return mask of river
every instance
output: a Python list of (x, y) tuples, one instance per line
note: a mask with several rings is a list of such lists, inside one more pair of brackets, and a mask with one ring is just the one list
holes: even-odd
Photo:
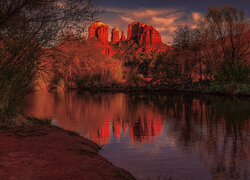
[(133, 93), (92, 93), (86, 92), (80, 95), (73, 91), (65, 93), (39, 93), (28, 95), (25, 106), (25, 112), (31, 116), (35, 116), (41, 118), (52, 118), (52, 124), (68, 130), (77, 132), (82, 136), (86, 137), (103, 146), (101, 154), (115, 165), (130, 171), (137, 179), (165, 179), (178, 180), (187, 179), (198, 180), (223, 179), (227, 180), (234, 179), (239, 179), (246, 180), (250, 178), (250, 99), (242, 98), (202, 95), (196, 96), (188, 94), (169, 94), (159, 93), (153, 94), (141, 93), (137, 94)]

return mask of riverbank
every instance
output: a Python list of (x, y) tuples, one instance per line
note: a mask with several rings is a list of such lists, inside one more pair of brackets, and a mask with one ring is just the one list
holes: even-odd
[(45, 122), (44, 124), (34, 118), (32, 123), (22, 127), (9, 129), (5, 128), (0, 128), (0, 177), (3, 179), (77, 179), (87, 179), (85, 180), (93, 179), (97, 180), (102, 179), (135, 179), (129, 172), (120, 168), (116, 167), (106, 159), (99, 155), (100, 147), (95, 143), (73, 132), (67, 131), (57, 127), (49, 125)]
[(116, 92), (167, 92), (182, 93), (203, 94), (221, 95), (228, 96), (239, 96), (250, 97), (250, 85), (248, 84), (236, 84), (238, 83), (224, 84), (217, 83), (215, 82), (205, 83), (195, 82), (197, 83), (175, 84), (169, 85), (165, 84), (161, 84), (157, 85), (149, 84), (142, 86), (134, 86), (122, 84), (115, 85), (111, 87), (107, 86), (108, 87), (96, 87), (98, 86), (79, 88), (78, 90), (80, 93), (84, 91), (90, 91), (97, 92), (101, 91)]

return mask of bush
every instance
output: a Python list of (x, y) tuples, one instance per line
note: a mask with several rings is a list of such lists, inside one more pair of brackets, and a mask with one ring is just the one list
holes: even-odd
[(51, 47), (58, 43), (58, 38), (67, 31), (70, 30), (76, 35), (81, 34), (88, 22), (92, 21), (95, 16), (98, 12), (95, 1), (89, 0), (65, 0), (61, 1), (45, 0), (24, 0), (20, 1), (16, 0), (2, 0), (0, 3), (0, 119), (0, 123), (7, 124), (6, 121), (10, 121), (19, 114), (22, 110), (21, 106), (25, 97), (33, 88), (38, 73), (42, 68), (41, 60), (44, 53), (45, 48)]
[(56, 63), (53, 73), (54, 78), (53, 82), (55, 83), (59, 82), (63, 80), (68, 87), (68, 88), (70, 84), (74, 84), (79, 89), (91, 89), (92, 87), (97, 88), (109, 87), (113, 84), (118, 83), (122, 78), (122, 67), (120, 60), (114, 59), (103, 54), (101, 45), (96, 40), (92, 39), (77, 41), (68, 41), (52, 50), (56, 52), (63, 52), (64, 54), (60, 56), (60, 59), (52, 59), (51, 61)]
[(33, 83), (36, 77), (37, 72), (40, 67), (39, 59), (43, 50), (36, 44), (30, 41), (25, 41), (27, 40), (17, 38), (12, 40), (6, 40), (2, 42), (2, 46), (0, 49), (0, 120), (6, 121), (14, 117), (21, 112), (21, 106), (23, 103), (25, 95), (31, 92), (33, 88)]
[[(215, 77), (215, 81), (216, 80), (220, 82), (224, 82), (227, 83), (231, 82), (246, 83), (250, 83), (249, 76), (250, 78), (250, 70), (247, 66), (240, 63), (229, 64), (227, 60), (222, 66), (221, 70), (218, 73)], [(239, 61), (235, 61), (233, 62), (237, 62)]]
[(136, 86), (141, 86), (144, 81), (143, 80), (144, 76), (143, 78), (143, 75), (132, 71), (130, 71), (128, 75), (127, 81), (129, 85)]

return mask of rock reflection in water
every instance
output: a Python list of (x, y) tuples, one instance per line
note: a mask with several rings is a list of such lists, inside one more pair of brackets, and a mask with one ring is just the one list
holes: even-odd
[[(164, 177), (173, 177), (173, 179), (184, 179), (189, 177), (194, 179), (198, 179), (204, 175), (208, 175), (206, 179), (245, 179), (249, 178), (250, 161), (250, 111), (249, 113), (250, 102), (246, 100), (228, 98), (212, 96), (206, 96), (194, 97), (190, 95), (158, 95), (113, 93), (86, 93), (79, 95), (75, 92), (60, 94), (36, 94), (30, 95), (27, 99), (27, 106), (26, 110), (28, 114), (40, 117), (46, 117), (53, 118), (58, 126), (62, 127), (68, 130), (75, 131), (87, 137), (100, 144), (106, 144), (107, 151), (103, 154), (116, 164), (131, 171), (142, 178), (157, 177), (160, 173)], [(204, 172), (200, 172), (198, 168), (196, 173), (186, 165), (179, 164), (191, 157), (196, 157), (204, 170)], [(178, 154), (182, 154), (181, 160), (177, 158), (170, 164), (170, 158), (175, 158), (174, 153), (166, 156), (166, 146), (173, 148)], [(151, 150), (158, 152), (142, 159), (137, 155), (140, 145), (147, 156)], [(139, 162), (143, 161), (148, 162), (149, 158), (155, 161), (160, 161), (154, 165), (150, 165), (153, 163), (144, 164), (144, 170), (139, 168)], [(116, 145), (124, 149), (119, 152), (110, 152)], [(158, 166), (159, 171), (151, 172), (152, 166)], [(150, 148), (143, 144), (150, 144), (151, 146), (162, 147), (159, 149)], [(131, 158), (136, 158), (134, 160), (127, 158), (129, 153)], [(126, 152), (126, 157), (122, 158), (117, 156), (123, 156)], [(172, 167), (182, 167), (176, 169)]]

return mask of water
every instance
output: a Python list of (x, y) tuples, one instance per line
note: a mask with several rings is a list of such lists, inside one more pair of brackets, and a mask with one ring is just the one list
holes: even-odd
[(241, 179), (246, 180), (250, 179), (250, 102), (247, 98), (241, 99), (229, 97), (207, 96), (203, 96), (195, 97), (191, 95), (157, 94), (136, 94), (114, 93), (85, 93), (79, 96), (75, 91), (63, 94), (47, 93), (33, 94), (28, 97), (25, 107), (27, 114), (42, 118), (45, 117), (53, 119), (52, 123), (65, 129), (77, 132), (83, 136), (89, 138), (103, 146), (101, 154), (115, 165), (128, 170), (139, 179), (170, 179), (175, 180), (190, 179), (194, 180), (205, 179)]

